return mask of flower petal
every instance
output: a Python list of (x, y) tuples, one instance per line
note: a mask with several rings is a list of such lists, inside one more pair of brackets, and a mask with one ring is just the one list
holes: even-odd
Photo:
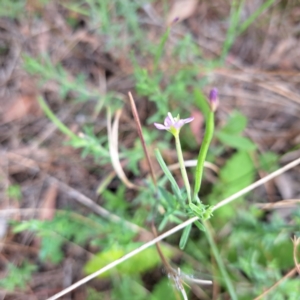
[(157, 129), (162, 130), (167, 130), (170, 128), (168, 127), (158, 123), (154, 123), (154, 125)]
[(178, 132), (184, 124), (192, 122), (194, 119), (194, 117), (192, 117), (184, 119), (179, 119), (179, 114), (175, 119), (169, 111), (168, 114), (164, 121), (164, 124), (154, 123), (154, 125), (157, 129), (162, 130), (166, 130), (171, 132), (174, 134), (175, 131)]
[(184, 120), (179, 120), (178, 121), (177, 120), (173, 126), (177, 129), (180, 129), (185, 123), (184, 124)]
[(167, 113), (169, 114), (167, 114), (170, 120), (171, 120), (171, 124), (174, 125), (175, 124), (175, 120), (170, 112)]
[(164, 121), (164, 125), (168, 127), (170, 127), (173, 123), (171, 119), (170, 120), (169, 116), (167, 116)]
[(182, 120), (184, 123), (185, 124), (192, 122), (194, 119), (194, 117), (190, 117)]

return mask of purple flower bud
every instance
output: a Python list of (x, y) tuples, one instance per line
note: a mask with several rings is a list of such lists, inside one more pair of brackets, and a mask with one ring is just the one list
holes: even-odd
[(218, 96), (218, 92), (217, 88), (214, 88), (210, 91), (209, 96), (209, 100), (210, 106), (212, 110), (213, 111), (215, 112), (217, 108), (219, 103)]

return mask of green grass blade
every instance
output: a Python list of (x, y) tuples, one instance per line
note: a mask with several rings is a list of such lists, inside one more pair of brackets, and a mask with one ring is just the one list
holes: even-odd
[(229, 27), (227, 31), (226, 38), (223, 45), (220, 59), (221, 63), (223, 63), (237, 35), (237, 29), (240, 18), (241, 13), (244, 2), (244, 0), (243, 0), (238, 4), (237, 0), (232, 1), (232, 2), (230, 18), (230, 23)]
[(276, 0), (269, 0), (265, 2), (254, 12), (254, 13), (243, 22), (239, 28), (237, 35), (239, 35), (245, 31), (255, 20), (259, 15), (263, 13), (263, 11), (269, 8), (275, 1)]
[(76, 139), (80, 139), (77, 135), (72, 132), (67, 126), (62, 123), (52, 111), (45, 101), (42, 97), (38, 97), (38, 101), (42, 109), (45, 114), (57, 127), (60, 131), (71, 138)]
[(175, 179), (169, 170), (163, 159), (159, 150), (157, 149), (155, 149), (155, 155), (157, 159), (157, 160), (161, 167), (164, 173), (170, 182), (174, 191), (179, 199), (183, 199), (182, 198), (181, 192), (177, 184)]
[(163, 52), (165, 45), (170, 33), (170, 27), (168, 27), (166, 31), (163, 35), (161, 39), (160, 43), (156, 51), (154, 59), (154, 73), (157, 70), (159, 62), (160, 62)]
[(184, 228), (180, 241), (179, 246), (182, 251), (185, 247), (189, 237), (192, 226), (192, 224), (190, 224)]

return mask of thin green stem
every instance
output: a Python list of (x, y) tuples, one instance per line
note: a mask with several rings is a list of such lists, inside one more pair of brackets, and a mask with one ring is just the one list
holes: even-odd
[(239, 21), (243, 6), (245, 0), (240, 1), (240, 4), (238, 0), (233, 0), (231, 3), (231, 7), (230, 18), (229, 23), (230, 21), (229, 27), (226, 34), (226, 38), (223, 44), (222, 48), (222, 52), (220, 58), (220, 62), (223, 63), (229, 51), (232, 46), (237, 35), (237, 30)]
[(204, 138), (199, 152), (196, 169), (195, 178), (195, 184), (193, 198), (195, 200), (200, 190), (203, 173), (206, 156), (213, 136), (214, 128), (214, 111), (210, 110), (207, 117), (206, 124), (206, 128)]
[(154, 58), (154, 69), (153, 73), (155, 73), (156, 72), (160, 61), (163, 53), (164, 48), (170, 33), (170, 27), (168, 27), (166, 31), (161, 38), (160, 42), (156, 51)]
[(213, 238), (212, 229), (209, 222), (207, 220), (203, 223), (206, 228), (205, 233), (217, 263), (223, 277), (229, 293), (230, 295), (230, 299), (234, 300), (238, 300), (235, 290), (228, 274), (220, 254)]
[(77, 135), (72, 132), (67, 126), (62, 123), (52, 111), (45, 101), (42, 97), (38, 97), (38, 101), (42, 109), (46, 115), (57, 127), (60, 131), (71, 138), (76, 139), (80, 139)]
[(179, 163), (182, 176), (186, 189), (189, 203), (191, 203), (191, 189), (187, 174), (184, 162), (181, 146), (179, 137), (179, 133), (178, 133), (174, 135), (175, 139), (176, 147)]
[(239, 35), (243, 33), (255, 20), (258, 16), (259, 16), (272, 5), (275, 1), (276, 0), (269, 0), (265, 2), (257, 9), (257, 10), (240, 25), (237, 31), (237, 35)]

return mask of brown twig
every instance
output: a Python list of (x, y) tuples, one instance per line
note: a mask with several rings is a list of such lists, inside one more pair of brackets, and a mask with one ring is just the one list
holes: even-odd
[(264, 210), (268, 210), (275, 209), (291, 207), (295, 207), (300, 204), (300, 199), (287, 199), (279, 201), (272, 203), (256, 203), (256, 206)]
[(146, 146), (145, 140), (143, 136), (142, 130), (139, 117), (134, 100), (132, 96), (131, 92), (128, 92), (129, 97), (131, 105), (132, 113), (134, 117), (134, 119), (136, 123), (138, 134), (141, 141), (144, 153), (146, 157), (147, 161), (150, 171), (152, 180), (155, 186), (157, 185), (154, 171), (152, 163), (150, 157), (149, 153)]

